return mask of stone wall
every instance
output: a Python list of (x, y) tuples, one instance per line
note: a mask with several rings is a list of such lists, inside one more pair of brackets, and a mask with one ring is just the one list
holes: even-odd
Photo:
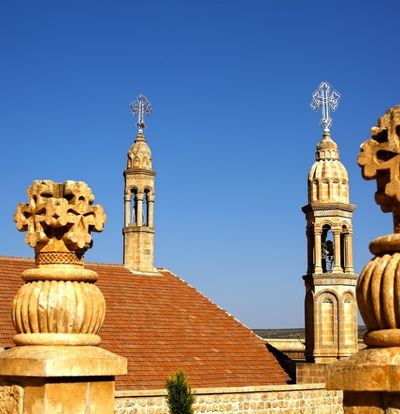
[(326, 364), (318, 363), (320, 364), (312, 363), (296, 363), (296, 384), (326, 383), (327, 372), (327, 368), (332, 364)]
[(305, 360), (304, 354), (305, 350), (305, 338), (291, 339), (269, 338), (262, 338), (265, 343), (270, 345), (284, 354), (291, 359), (298, 360)]
[[(280, 413), (285, 414), (342, 414), (342, 391), (329, 391), (325, 389), (324, 384), (303, 384), (299, 385), (229, 388), (205, 389), (196, 390), (195, 412), (205, 414), (218, 413), (235, 414), (233, 413), (254, 414)], [(115, 401), (115, 414), (169, 414), (165, 398), (166, 390), (144, 391), (117, 391)]]

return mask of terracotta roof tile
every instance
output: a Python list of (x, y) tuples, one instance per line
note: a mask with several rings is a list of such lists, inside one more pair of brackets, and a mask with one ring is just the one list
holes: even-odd
[[(97, 285), (102, 291), (106, 299), (107, 309), (106, 319), (100, 334), (102, 339), (101, 346), (128, 359), (128, 375), (117, 377), (116, 389), (149, 389), (164, 388), (167, 376), (179, 369), (184, 369), (188, 376), (190, 384), (195, 388), (283, 384), (289, 379), (273, 355), (266, 348), (264, 343), (251, 331), (188, 284), (168, 271), (163, 269), (158, 276), (134, 274), (120, 265), (94, 264), (87, 264), (88, 268), (96, 271), (100, 275)], [(33, 260), (0, 256), (0, 345), (6, 347), (13, 346), (12, 338), (15, 333), (11, 322), (11, 301), (22, 283), (20, 276), (22, 271), (33, 266)]]

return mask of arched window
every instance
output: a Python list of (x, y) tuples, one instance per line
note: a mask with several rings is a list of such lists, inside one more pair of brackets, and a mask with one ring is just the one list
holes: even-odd
[(333, 234), (330, 226), (326, 224), (322, 227), (321, 244), (321, 249), (322, 267), (323, 273), (329, 273), (333, 271), (334, 263), (334, 249)]
[(131, 217), (130, 223), (132, 224), (136, 224), (137, 222), (137, 206), (138, 202), (137, 197), (137, 189), (132, 189), (131, 194), (131, 214), (130, 219)]
[(337, 312), (337, 301), (335, 296), (331, 294), (325, 294), (320, 298), (321, 302), (320, 311), (321, 312), (320, 317), (321, 341), (322, 346), (330, 346), (336, 344), (337, 330), (337, 322), (336, 318)]

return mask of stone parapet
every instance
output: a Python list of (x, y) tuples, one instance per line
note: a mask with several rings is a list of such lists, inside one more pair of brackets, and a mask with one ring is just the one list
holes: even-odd
[[(194, 406), (195, 412), (207, 414), (217, 413), (236, 414), (234, 413), (253, 414), (283, 413), (288, 414), (309, 414), (318, 412), (318, 414), (338, 414), (343, 413), (341, 391), (327, 391), (323, 384), (305, 384), (301, 385), (293, 385), (231, 388), (208, 388), (194, 390), (196, 395), (196, 401)], [(140, 390), (138, 391), (117, 391), (115, 398), (115, 414), (169, 414), (166, 400), (166, 390)]]

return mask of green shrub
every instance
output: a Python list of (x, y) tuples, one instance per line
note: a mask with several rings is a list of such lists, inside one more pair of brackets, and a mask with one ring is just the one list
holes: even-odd
[(173, 374), (167, 379), (166, 384), (166, 388), (168, 393), (167, 397), (167, 401), (170, 412), (170, 414), (194, 414), (193, 403), (194, 405), (195, 397), (190, 386), (187, 381), (186, 374), (182, 371), (178, 371), (177, 373)]

